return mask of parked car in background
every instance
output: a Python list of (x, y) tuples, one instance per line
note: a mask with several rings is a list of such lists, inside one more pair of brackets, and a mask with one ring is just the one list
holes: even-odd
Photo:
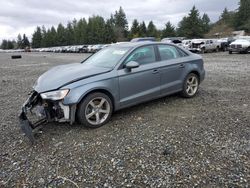
[(214, 39), (193, 39), (191, 42), (191, 46), (190, 51), (194, 52), (198, 52), (202, 53), (216, 51), (218, 52), (220, 48), (220, 47), (216, 40)]
[(92, 49), (94, 45), (88, 45), (87, 50), (88, 53), (92, 53)]
[(192, 40), (185, 39), (187, 40), (183, 40), (182, 43), (182, 47), (187, 50), (190, 50), (192, 43), (191, 45), (192, 41)]
[(219, 46), (221, 51), (227, 51), (229, 47), (230, 44), (234, 41), (236, 40), (231, 37), (228, 38), (222, 38), (217, 40), (217, 42)]
[(233, 52), (242, 53), (246, 53), (250, 52), (250, 39), (246, 40), (248, 39), (238, 39), (236, 40), (230, 44), (229, 49), (229, 54), (232, 54)]
[(168, 38), (164, 38), (160, 41), (166, 43), (170, 43), (175, 44), (179, 46), (182, 46), (182, 42), (184, 38), (185, 37), (172, 37)]
[(195, 53), (200, 52), (202, 51), (200, 50), (204, 47), (205, 41), (204, 39), (195, 39), (191, 40), (191, 45), (189, 49), (190, 51)]
[(53, 47), (52, 50), (54, 53), (60, 53), (62, 50), (62, 48), (60, 47)]
[[(113, 45), (101, 50), (80, 63), (67, 64), (55, 67), (40, 76), (33, 87), (33, 91), (28, 99), (23, 105), (21, 114), (19, 115), (21, 128), (30, 139), (34, 140), (32, 130), (43, 123), (54, 121), (74, 123), (76, 116), (80, 124), (90, 128), (97, 128), (107, 123), (110, 119), (113, 112), (131, 106), (175, 93), (180, 92), (183, 97), (189, 98), (193, 97), (197, 94), (200, 83), (204, 80), (205, 74), (202, 57), (200, 55), (194, 54), (175, 45), (156, 42), (141, 42), (139, 43), (128, 43)], [(39, 119), (38, 123), (32, 122), (29, 118), (33, 110)]]
[(88, 45), (83, 45), (79, 46), (79, 53), (87, 53), (88, 51)]
[(156, 40), (156, 38), (154, 37), (145, 37), (141, 38), (135, 38), (130, 41), (133, 42), (139, 42), (150, 41), (155, 42)]
[(102, 49), (104, 45), (99, 44), (97, 45), (93, 45), (91, 49), (91, 53), (95, 53)]

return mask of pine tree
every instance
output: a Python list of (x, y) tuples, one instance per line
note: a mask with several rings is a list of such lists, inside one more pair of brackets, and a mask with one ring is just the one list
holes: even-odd
[(77, 44), (88, 44), (88, 32), (87, 34), (88, 30), (87, 32), (88, 28), (86, 27), (88, 27), (87, 20), (86, 22), (85, 18), (83, 18), (79, 20), (74, 27), (75, 36), (74, 37), (76, 42), (74, 43)]
[(197, 10), (195, 6), (193, 6), (193, 7), (188, 15), (188, 16), (183, 17), (183, 19), (179, 22), (178, 35), (180, 36), (184, 36), (188, 38), (199, 38), (203, 37), (204, 32), (202, 26), (203, 28), (202, 20), (199, 15), (199, 11)]
[(143, 21), (139, 26), (139, 36), (142, 37), (146, 37), (147, 35), (147, 28), (145, 22)]
[(154, 21), (150, 21), (147, 28), (147, 33), (148, 37), (157, 37), (158, 33), (156, 27), (153, 22)]
[(117, 38), (118, 41), (123, 41), (127, 40), (128, 34), (128, 23), (125, 12), (124, 11), (122, 8), (123, 7), (120, 7), (118, 12), (117, 10), (114, 15), (115, 31)]
[(27, 38), (25, 34), (23, 34), (22, 45), (21, 44), (22, 49), (27, 48), (25, 47), (30, 47), (30, 43), (28, 38)]
[(17, 44), (16, 40), (12, 40), (11, 42), (13, 46), (13, 49), (17, 49)]
[(40, 26), (39, 28), (38, 26), (32, 36), (32, 47), (35, 48), (40, 48), (41, 47), (42, 39), (42, 34)]
[(46, 35), (46, 46), (49, 47), (57, 46), (58, 45), (57, 40), (57, 33), (55, 28), (54, 27), (53, 25), (51, 28), (47, 30)]
[(47, 32), (45, 26), (42, 26), (42, 32), (41, 30), (42, 36), (41, 47), (47, 47)]
[(227, 8), (225, 8), (222, 13), (220, 17), (220, 19), (224, 20), (224, 21), (228, 20), (229, 14), (229, 12)]
[(7, 49), (14, 49), (14, 46), (13, 41), (8, 40), (7, 43)]
[(10, 41), (12, 40), (8, 40), (4, 39), (2, 41), (2, 45), (1, 43), (0, 48), (5, 50), (8, 49), (14, 49), (16, 41), (14, 40)]
[(68, 22), (66, 30), (66, 35), (67, 45), (71, 45), (75, 44), (74, 41), (74, 30), (71, 22)]
[(167, 22), (167, 25), (166, 23), (164, 30), (163, 28), (161, 37), (164, 38), (171, 37), (175, 37), (176, 35), (175, 27), (169, 22)]
[(66, 32), (65, 28), (64, 27), (60, 22), (57, 28), (57, 42), (59, 46), (63, 46), (67, 45)]
[(208, 33), (210, 29), (210, 18), (209, 17), (205, 12), (202, 17), (202, 21), (203, 33)]
[(17, 39), (17, 48), (20, 49), (22, 48), (22, 39), (21, 34), (18, 34)]
[(2, 40), (1, 49), (5, 49), (3, 50), (7, 49), (8, 45), (8, 41), (4, 39)]
[(104, 41), (105, 44), (116, 42), (116, 40), (114, 28), (114, 24), (112, 20), (113, 19), (108, 19), (106, 22), (105, 26)]
[(88, 23), (88, 42), (89, 44), (93, 44), (104, 43), (105, 24), (105, 22), (103, 18), (99, 16), (92, 16), (94, 17), (90, 17)]
[(242, 29), (248, 31), (246, 32), (250, 32), (250, 0), (240, 0), (238, 12), (237, 12), (235, 17), (234, 24), (237, 30), (238, 29)]
[(139, 37), (140, 32), (139, 21), (138, 23), (137, 19), (134, 19), (132, 23), (132, 24), (129, 36), (130, 39)]

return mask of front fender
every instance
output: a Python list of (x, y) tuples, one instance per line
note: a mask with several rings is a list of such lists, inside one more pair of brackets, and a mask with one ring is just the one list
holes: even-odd
[(117, 78), (113, 78), (111, 79), (103, 80), (95, 82), (94, 82), (70, 89), (70, 91), (68, 95), (64, 98), (63, 103), (64, 105), (68, 105), (77, 104), (88, 94), (91, 92), (98, 90), (104, 90), (111, 94), (114, 100), (115, 106), (117, 105), (117, 102), (119, 98), (119, 89), (118, 82)]

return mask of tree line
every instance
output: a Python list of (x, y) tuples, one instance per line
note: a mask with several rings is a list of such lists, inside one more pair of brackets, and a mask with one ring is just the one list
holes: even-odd
[[(210, 31), (213, 26), (208, 15), (205, 13), (201, 16), (199, 11), (194, 5), (188, 15), (183, 17), (176, 28), (169, 20), (165, 25), (163, 29), (157, 29), (157, 28), (152, 20), (147, 25), (143, 20), (141, 23), (136, 19), (134, 19), (130, 29), (129, 29), (126, 15), (122, 7), (108, 18), (107, 20), (100, 16), (93, 16), (87, 19), (83, 18), (78, 20), (69, 21), (67, 25), (60, 24), (56, 27), (46, 28), (43, 26), (38, 26), (32, 36), (32, 40), (31, 44), (25, 35), (18, 35), (17, 41), (3, 40), (1, 47), (3, 49), (24, 48), (28, 46), (35, 48), (57, 46), (85, 44), (103, 44), (121, 41), (127, 41), (137, 37), (154, 37), (158, 38), (173, 37), (177, 36), (191, 38), (201, 38)], [(222, 21), (229, 25), (235, 29), (243, 29), (250, 33), (250, 0), (240, 0), (239, 7), (236, 11), (229, 11), (225, 8), (218, 22)]]
[(238, 11), (229, 11), (226, 7), (223, 11), (218, 22), (220, 23), (222, 22), (236, 30), (244, 30), (249, 33), (250, 33), (250, 0), (240, 0), (239, 7), (237, 10)]
[(17, 40), (5, 40), (7, 39), (2, 40), (1, 49), (23, 49), (27, 47), (30, 47), (30, 43), (28, 38), (27, 38), (25, 34), (24, 33), (22, 37), (20, 34), (19, 34), (17, 38)]

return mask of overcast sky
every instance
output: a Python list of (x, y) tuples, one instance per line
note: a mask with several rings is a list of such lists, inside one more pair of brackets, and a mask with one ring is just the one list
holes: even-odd
[(200, 10), (201, 14), (207, 13), (213, 22), (218, 20), (219, 16), (226, 6), (229, 10), (234, 10), (238, 8), (238, 4), (239, 0), (0, 0), (0, 40), (5, 39), (15, 39), (19, 33), (25, 33), (30, 37), (37, 25), (38, 26), (45, 25), (47, 27), (61, 23), (65, 24), (69, 21), (83, 17), (87, 18), (93, 15), (99, 15), (108, 18), (114, 11), (119, 9), (121, 5), (125, 11), (129, 23), (131, 24), (132, 20), (136, 18), (140, 21), (144, 20), (147, 24), (152, 19), (158, 28), (163, 28), (165, 23), (170, 20), (176, 26), (183, 16), (187, 15), (192, 6), (194, 5)]

